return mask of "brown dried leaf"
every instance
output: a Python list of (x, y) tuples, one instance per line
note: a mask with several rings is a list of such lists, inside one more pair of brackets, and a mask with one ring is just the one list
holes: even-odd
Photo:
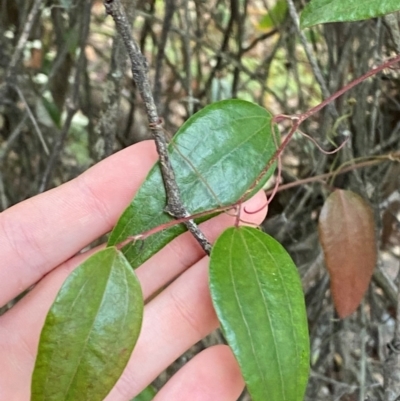
[(331, 290), (334, 303), (338, 314), (342, 319), (354, 312), (360, 303), (364, 294), (368, 287), (376, 262), (375, 224), (372, 209), (359, 195), (347, 190), (336, 190), (327, 199), (321, 211), (319, 219), (319, 235), (331, 281)]

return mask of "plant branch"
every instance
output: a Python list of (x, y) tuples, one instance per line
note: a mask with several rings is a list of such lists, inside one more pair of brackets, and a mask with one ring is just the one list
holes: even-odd
[(79, 106), (79, 98), (80, 80), (85, 60), (85, 51), (86, 41), (89, 34), (90, 24), (90, 16), (91, 2), (85, 2), (81, 9), (82, 13), (79, 32), (80, 41), (79, 46), (80, 51), (72, 82), (70, 85), (70, 93), (66, 103), (66, 118), (59, 136), (53, 147), (50, 157), (40, 183), (38, 192), (41, 193), (46, 190), (51, 178), (55, 166), (59, 158), (72, 123), (72, 119), (78, 110)]
[(29, 36), (34, 25), (35, 20), (37, 16), (40, 11), (40, 7), (42, 4), (42, 0), (35, 0), (33, 4), (32, 8), (24, 24), (24, 28), (18, 40), (14, 54), (12, 56), (10, 64), (6, 73), (6, 82), (10, 82), (14, 78), (18, 64), (22, 57), (25, 46), (29, 38)]
[(300, 28), (299, 16), (297, 12), (294, 4), (292, 0), (287, 0), (288, 7), (290, 16), (295, 26), (297, 32), (299, 36), (305, 52), (309, 61), (315, 77), (320, 87), (322, 93), (324, 97), (329, 97), (330, 93), (316, 59), (313, 54), (309, 44), (305, 35)]
[[(285, 184), (278, 186), (276, 192), (279, 192), (293, 188), (303, 185), (315, 182), (322, 182), (326, 179), (352, 171), (362, 168), (373, 166), (381, 163), (385, 161), (391, 161), (394, 154), (390, 154), (385, 156), (376, 157), (372, 160), (365, 161), (345, 167), (343, 165), (334, 171), (327, 173), (298, 180)], [(266, 195), (272, 194), (274, 188), (270, 188), (265, 191)], [(400, 157), (400, 154), (397, 156)]]
[[(398, 161), (400, 158), (400, 153), (396, 152), (376, 157), (372, 160), (363, 161), (357, 164), (345, 167), (342, 165), (334, 171), (316, 176), (303, 179), (278, 186), (275, 190), (276, 193), (298, 186), (315, 182), (323, 182), (323, 180), (358, 169), (376, 165), (386, 161)], [(241, 205), (245, 200), (243, 196), (236, 202), (230, 205), (224, 206), (201, 212), (160, 225), (149, 230), (133, 236), (128, 237), (125, 241), (119, 244), (118, 244), (119, 249), (131, 241), (144, 240), (154, 234), (161, 231), (172, 227), (177, 224), (183, 223), (190, 219), (196, 219), (220, 212), (225, 212)], [(274, 191), (274, 187), (265, 191), (266, 195), (271, 195)]]
[(35, 117), (25, 97), (20, 88), (16, 85), (15, 84), (14, 88), (16, 92), (17, 92), (20, 99), (23, 103), (25, 107), (27, 114), (29, 117), (40, 141), (42, 145), (44, 151), (47, 156), (50, 154), (49, 150), (41, 130)]
[(301, 114), (291, 116), (285, 115), (277, 115), (272, 119), (272, 123), (277, 123), (287, 119), (291, 120), (293, 124), (289, 132), (263, 170), (252, 186), (248, 189), (247, 194), (254, 189), (254, 188), (274, 162), (279, 158), (295, 133), (303, 122), (310, 117), (318, 112), (339, 97), (370, 77), (385, 69), (390, 67), (394, 64), (400, 62), (400, 53), (398, 55), (388, 60), (377, 67), (370, 70), (366, 73), (352, 81), (320, 103), (316, 106)]
[(160, 110), (161, 97), (162, 85), (161, 80), (161, 76), (163, 68), (163, 64), (165, 56), (165, 50), (171, 28), (172, 19), (176, 9), (176, 0), (165, 0), (165, 13), (162, 26), (161, 36), (159, 41), (158, 50), (155, 63), (154, 91), (154, 100), (157, 108)]
[[(120, 0), (105, 0), (104, 4), (106, 9), (107, 14), (111, 15), (115, 23), (117, 30), (121, 36), (127, 50), (130, 61), (133, 78), (140, 93), (143, 100), (149, 122), (149, 126), (154, 137), (159, 158), (167, 199), (166, 212), (177, 219), (189, 217), (190, 215), (183, 205), (180, 196), (180, 192), (175, 179), (175, 175), (170, 161), (165, 137), (161, 120), (158, 115), (147, 73), (148, 67), (147, 62), (131, 33), (126, 15)], [(211, 246), (209, 242), (193, 220), (190, 219), (184, 223), (187, 228), (197, 240), (207, 254), (210, 254)]]
[[(223, 212), (241, 205), (246, 199), (248, 195), (257, 185), (268, 170), (281, 155), (283, 151), (301, 124), (305, 120), (319, 111), (331, 102), (352, 88), (370, 77), (400, 61), (400, 54), (399, 54), (354, 80), (338, 91), (330, 96), (318, 105), (299, 115), (290, 116), (282, 115), (277, 115), (271, 120), (272, 125), (285, 119), (290, 119), (293, 123), (289, 132), (267, 164), (259, 175), (250, 187), (238, 201), (228, 206), (219, 207), (214, 209), (190, 215), (181, 216), (174, 221), (161, 225), (140, 234), (129, 237), (117, 246), (121, 247), (132, 241), (143, 240), (147, 238), (151, 235), (180, 223), (185, 223), (190, 219), (195, 219), (216, 213)], [(366, 161), (356, 166), (340, 167), (335, 171), (282, 186), (277, 188), (276, 192), (298, 185), (321, 180), (327, 178), (363, 167), (371, 166), (385, 160), (397, 160), (399, 156), (397, 152), (391, 154), (379, 157), (379, 160)]]

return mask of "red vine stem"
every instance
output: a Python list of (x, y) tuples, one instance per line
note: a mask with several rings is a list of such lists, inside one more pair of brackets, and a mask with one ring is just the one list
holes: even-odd
[[(289, 132), (272, 157), (251, 186), (241, 198), (236, 202), (228, 206), (223, 206), (181, 218), (173, 220), (137, 235), (128, 237), (126, 240), (117, 245), (120, 248), (132, 241), (143, 240), (151, 235), (180, 223), (184, 223), (190, 220), (206, 216), (214, 213), (226, 211), (242, 204), (246, 199), (248, 195), (257, 185), (272, 165), (281, 155), (300, 125), (307, 119), (321, 110), (333, 101), (348, 91), (372, 76), (400, 61), (400, 53), (396, 56), (389, 59), (379, 66), (368, 71), (368, 72), (352, 81), (336, 92), (324, 100), (316, 106), (301, 114), (288, 116), (281, 114), (277, 115), (272, 118), (272, 124), (280, 122), (286, 119), (291, 120), (293, 124)], [(304, 180), (302, 182), (308, 182), (312, 179), (308, 179), (308, 181)], [(330, 177), (333, 173), (328, 173)], [(278, 188), (278, 191), (284, 189)]]
[[(356, 169), (375, 165), (383, 162), (392, 160), (399, 161), (400, 159), (400, 153), (392, 153), (387, 155), (378, 157), (373, 160), (368, 160), (351, 166), (345, 167), (341, 166), (336, 170), (332, 172), (323, 174), (316, 176), (307, 178), (286, 184), (266, 190), (266, 194), (269, 195), (289, 189), (298, 186), (318, 181), (325, 182), (322, 180), (332, 177), (336, 175), (343, 174)], [(184, 222), (185, 220), (190, 218), (195, 219), (219, 212), (225, 212), (236, 207), (239, 207), (243, 201), (241, 199), (234, 204), (227, 206), (216, 208), (188, 216), (188, 217), (171, 221), (144, 232), (140, 234), (128, 237), (127, 239), (118, 245), (118, 249), (133, 241), (143, 240), (156, 233), (165, 229), (171, 228), (173, 226)], [(270, 195), (269, 200), (272, 199)]]
[(291, 116), (279, 114), (272, 119), (272, 123), (276, 123), (284, 120), (285, 119), (290, 119), (293, 123), (293, 124), (289, 132), (265, 167), (256, 179), (252, 186), (248, 189), (242, 199), (243, 200), (256, 186), (274, 162), (279, 158), (301, 124), (307, 119), (321, 110), (333, 101), (351, 89), (364, 81), (370, 77), (400, 61), (400, 53), (398, 55), (388, 60), (379, 66), (368, 71), (368, 72), (352, 81), (317, 105), (309, 110), (301, 114)]

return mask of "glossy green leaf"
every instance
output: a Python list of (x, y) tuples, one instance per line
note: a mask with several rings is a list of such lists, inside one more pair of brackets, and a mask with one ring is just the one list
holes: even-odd
[(226, 230), (215, 243), (211, 254), (209, 279), (212, 299), (224, 334), (239, 363), (245, 381), (253, 401), (303, 401), (309, 370), (309, 340), (305, 304), (300, 280), (296, 267), (290, 257), (281, 245), (271, 237), (255, 228), (245, 227), (234, 227)]
[(140, 285), (132, 269), (121, 252), (112, 247), (95, 253), (79, 266), (67, 279), (60, 290), (47, 316), (40, 338), (39, 349), (32, 380), (32, 401), (102, 401), (113, 387), (125, 368), (138, 337), (141, 325), (143, 309), (143, 300)]
[(146, 387), (143, 391), (134, 398), (133, 399), (132, 401), (152, 401), (156, 394), (156, 391), (154, 387), (150, 385), (151, 386)]
[(400, 2), (397, 0), (336, 0), (311, 0), (305, 7), (301, 15), (301, 27), (303, 28), (310, 27), (314, 25), (322, 23), (335, 22), (354, 21), (378, 17), (400, 10)]
[[(255, 181), (275, 152), (275, 143), (271, 134), (271, 114), (263, 108), (250, 102), (238, 100), (225, 100), (207, 106), (191, 118), (180, 128), (169, 148), (172, 163), (184, 205), (191, 214), (209, 210), (221, 206), (231, 205), (242, 197)], [(156, 163), (131, 203), (121, 216), (109, 239), (109, 245), (115, 245), (124, 241), (127, 237), (138, 234), (173, 220), (163, 210), (166, 204), (166, 197), (159, 166)], [(122, 250), (133, 267), (137, 267), (186, 229), (181, 224), (176, 226), (153, 235), (144, 241), (128, 244)], [(272, 173), (273, 169), (270, 169), (266, 177), (258, 183), (258, 189)]]

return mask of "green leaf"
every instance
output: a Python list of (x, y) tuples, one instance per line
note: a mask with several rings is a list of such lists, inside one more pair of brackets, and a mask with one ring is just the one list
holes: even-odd
[(311, 0), (305, 7), (301, 15), (301, 27), (303, 28), (310, 27), (317, 24), (323, 23), (334, 22), (355, 21), (378, 17), (400, 10), (400, 2), (397, 0), (336, 0)]
[(254, 228), (246, 227), (233, 227), (226, 230), (218, 239), (212, 249), (209, 275), (211, 295), (224, 334), (239, 363), (245, 381), (253, 401), (302, 401), (307, 383), (309, 368), (309, 342), (305, 304), (300, 279), (295, 265), (282, 246), (270, 236)]
[[(240, 100), (225, 100), (206, 107), (192, 117), (183, 125), (175, 136), (169, 148), (171, 161), (174, 169), (184, 205), (191, 214), (210, 210), (219, 206), (231, 205), (240, 199), (252, 185), (275, 152), (275, 143), (271, 134), (271, 114), (263, 108), (252, 103)], [(163, 212), (166, 204), (166, 196), (158, 162), (152, 169), (131, 203), (121, 216), (109, 239), (109, 245), (119, 244), (127, 238), (171, 221), (171, 217)], [(137, 267), (186, 229), (183, 225), (177, 225), (152, 235), (146, 240), (128, 244), (122, 250), (133, 267)], [(272, 167), (264, 179), (259, 182), (255, 190), (260, 188), (273, 171)]]
[(155, 397), (156, 393), (156, 391), (154, 387), (150, 385), (151, 386), (146, 387), (143, 391), (130, 401), (150, 401)]
[(125, 368), (140, 332), (143, 310), (143, 299), (139, 282), (126, 259), (116, 248), (110, 247), (95, 253), (79, 266), (67, 279), (60, 290), (47, 316), (40, 338), (39, 349), (32, 380), (32, 401), (102, 401), (113, 387)]

